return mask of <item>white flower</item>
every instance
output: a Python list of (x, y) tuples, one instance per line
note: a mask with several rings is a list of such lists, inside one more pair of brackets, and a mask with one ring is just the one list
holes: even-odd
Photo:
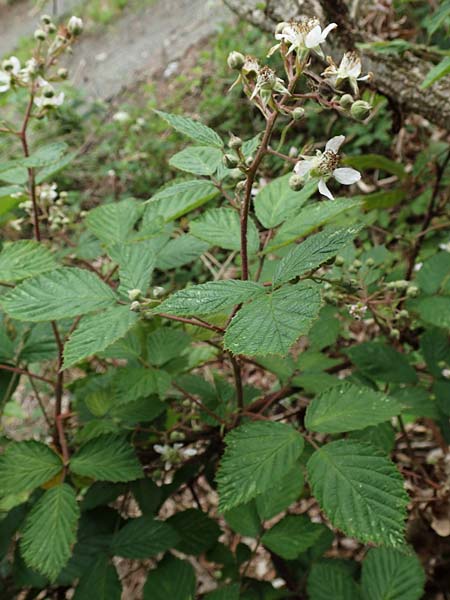
[(450, 241), (446, 243), (443, 243), (439, 244), (439, 248), (444, 251), (449, 252), (450, 252)]
[(11, 85), (11, 76), (8, 72), (2, 71), (0, 69), (0, 93), (2, 93), (6, 92), (10, 89)]
[(20, 70), (19, 76), (22, 82), (26, 84), (29, 83), (32, 78), (37, 72), (38, 67), (38, 63), (35, 58), (30, 58), (26, 63), (24, 68)]
[(256, 85), (250, 98), (251, 100), (259, 93), (264, 105), (267, 105), (271, 98), (273, 92), (277, 92), (286, 94), (290, 94), (285, 86), (283, 80), (275, 75), (277, 74), (268, 66), (264, 66), (259, 71), (257, 75)]
[(180, 463), (181, 459), (184, 457), (188, 458), (197, 455), (197, 450), (193, 448), (183, 448), (183, 444), (179, 443), (175, 443), (173, 446), (166, 444), (165, 445), (155, 444), (153, 447), (154, 450), (161, 455), (165, 463), (165, 470), (170, 470), (174, 464)]
[(275, 46), (270, 50), (269, 55), (273, 53), (283, 43), (288, 46), (288, 54), (294, 51), (300, 56), (304, 57), (311, 50), (315, 52), (323, 58), (323, 53), (321, 46), (326, 40), (329, 33), (338, 26), (334, 23), (328, 25), (323, 31), (317, 18), (311, 19), (304, 19), (298, 22), (282, 23), (277, 27), (277, 31), (275, 37), (280, 43)]
[(124, 123), (129, 122), (131, 118), (128, 112), (124, 111), (119, 111), (113, 115), (112, 119), (117, 122), (120, 123)]
[(447, 379), (450, 379), (450, 369), (448, 368), (441, 370), (441, 372), (442, 376)]
[(64, 97), (65, 97), (63, 92), (56, 94), (53, 86), (44, 79), (42, 77), (38, 77), (36, 81), (37, 93), (34, 99), (34, 103), (40, 108), (51, 108), (63, 105)]
[(371, 77), (368, 75), (361, 77), (362, 67), (360, 57), (354, 52), (347, 52), (346, 51), (338, 67), (334, 62), (331, 57), (327, 58), (330, 66), (321, 74), (329, 79), (332, 84), (336, 87), (339, 88), (345, 80), (348, 80), (354, 94), (358, 95), (358, 81), (366, 81)]
[(361, 174), (356, 170), (352, 168), (337, 168), (340, 161), (339, 150), (345, 140), (345, 136), (341, 135), (334, 137), (327, 142), (324, 152), (318, 151), (315, 157), (304, 156), (296, 164), (294, 168), (294, 172), (301, 177), (306, 178), (312, 177), (319, 178), (319, 192), (323, 195), (330, 199), (335, 199), (327, 186), (326, 182), (330, 177), (334, 177), (340, 184), (349, 185), (355, 183), (361, 179)]
[(48, 184), (44, 183), (38, 190), (40, 202), (41, 201), (44, 203), (50, 203), (54, 201), (58, 196), (57, 187), (57, 183)]

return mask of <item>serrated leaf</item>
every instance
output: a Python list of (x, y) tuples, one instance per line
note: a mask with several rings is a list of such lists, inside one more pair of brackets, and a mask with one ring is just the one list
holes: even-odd
[(77, 156), (77, 152), (72, 152), (45, 167), (36, 174), (36, 184), (40, 185), (40, 184), (54, 176), (57, 173), (63, 169), (74, 160)]
[(61, 159), (68, 147), (65, 142), (55, 142), (40, 147), (29, 156), (25, 158), (20, 159), (20, 163), (27, 168), (40, 168), (45, 167)]
[(450, 364), (450, 340), (448, 336), (445, 332), (437, 328), (430, 328), (420, 337), (420, 348), (423, 356), (426, 362), (430, 372), (434, 377), (438, 378), (442, 377), (442, 363), (446, 364)]
[(218, 488), (220, 500), (219, 504), (220, 510), (225, 511), (247, 502), (258, 495), (267, 491), (290, 471), (301, 454), (304, 444), (303, 439), (298, 432), (288, 425), (274, 422), (253, 422), (239, 427), (231, 431), (224, 439), (227, 445), (217, 475)]
[(240, 587), (239, 583), (232, 583), (221, 587), (205, 595), (205, 600), (239, 600)]
[[(388, 421), (375, 426), (371, 426), (363, 429), (350, 432), (347, 439), (351, 439), (360, 442), (369, 443), (380, 450), (385, 454), (389, 454), (394, 449), (395, 443), (395, 432), (393, 426)], [(402, 405), (402, 410), (404, 413), (404, 408)]]
[(359, 589), (348, 570), (342, 564), (335, 560), (323, 560), (312, 565), (307, 582), (308, 597), (312, 600), (330, 600), (330, 591), (332, 590), (333, 596), (333, 600), (362, 600)]
[(223, 516), (228, 526), (234, 531), (246, 537), (258, 538), (262, 531), (262, 527), (261, 520), (258, 513), (255, 500), (252, 500), (245, 504), (241, 504), (223, 513)]
[(52, 253), (41, 243), (30, 240), (20, 240), (4, 246), (0, 254), (0, 281), (9, 282), (18, 281), (52, 270), (56, 267), (56, 262)]
[(12, 494), (19, 494), (23, 492), (31, 490), (45, 483), (54, 477), (62, 470), (63, 466), (62, 462), (59, 456), (46, 445), (40, 442), (29, 440), (31, 441), (14, 442), (9, 445), (0, 457), (0, 495), (4, 496)]
[(429, 87), (450, 73), (450, 56), (445, 57), (436, 65), (428, 72), (424, 80), (421, 85), (421, 89), (425, 89)]
[(300, 335), (306, 334), (317, 316), (321, 306), (321, 300), (319, 286), (305, 281), (294, 285), (285, 286), (267, 294), (257, 296), (252, 302), (241, 308), (233, 318), (224, 337), (224, 347), (235, 354), (258, 355), (278, 354), (286, 355), (291, 347)]
[(288, 515), (267, 531), (264, 534), (261, 539), (262, 543), (273, 552), (283, 558), (290, 560), (294, 560), (302, 553), (315, 544), (315, 543), (321, 536), (326, 527), (322, 524), (313, 523), (310, 518), (304, 515)]
[(450, 253), (446, 252), (438, 252), (424, 262), (421, 268), (418, 272), (416, 276), (415, 282), (426, 295), (432, 295), (438, 293), (441, 288), (446, 288), (445, 284), (450, 282)]
[(156, 259), (156, 268), (163, 271), (177, 268), (188, 264), (198, 259), (201, 255), (207, 251), (210, 245), (202, 240), (200, 240), (189, 234), (183, 234), (176, 238), (169, 241), (160, 252)]
[(76, 530), (80, 512), (76, 498), (75, 490), (67, 484), (60, 484), (46, 491), (34, 506), (26, 519), (22, 535), (20, 546), (23, 557), (28, 566), (54, 581), (71, 556), (71, 550), (76, 538)]
[(65, 345), (64, 350), (64, 368), (67, 368), (82, 360), (100, 352), (106, 349), (119, 339), (123, 338), (138, 320), (137, 314), (129, 310), (129, 306), (118, 305), (110, 308), (105, 311), (98, 314), (86, 316), (71, 335)]
[(148, 575), (144, 588), (144, 600), (193, 600), (195, 596), (195, 591), (196, 581), (194, 569), (188, 562), (168, 555), (158, 564), (157, 568), (150, 571)]
[(98, 276), (91, 272), (76, 268), (61, 268), (46, 274), (31, 278), (23, 282), (10, 292), (1, 298), (1, 304), (6, 313), (18, 320), (36, 322), (58, 320), (73, 317), (95, 311), (113, 305), (116, 299), (114, 292)]
[(144, 227), (151, 222), (158, 216), (162, 216), (165, 222), (169, 222), (176, 219), (189, 212), (201, 206), (218, 195), (218, 189), (209, 181), (200, 179), (196, 180), (184, 181), (165, 187), (154, 195), (151, 199), (147, 201), (143, 221)]
[(150, 364), (156, 366), (161, 366), (173, 359), (177, 358), (190, 345), (191, 339), (184, 331), (168, 327), (160, 327), (149, 334), (146, 341), (147, 345), (147, 359)]
[(387, 421), (402, 412), (402, 406), (394, 399), (382, 393), (369, 388), (355, 385), (351, 383), (342, 383), (323, 392), (314, 398), (307, 408), (305, 426), (312, 431), (328, 433), (338, 433), (361, 429)]
[(360, 230), (360, 226), (352, 226), (347, 228), (331, 229), (327, 229), (306, 239), (305, 241), (291, 250), (289, 254), (280, 261), (275, 272), (273, 284), (278, 285), (315, 269), (334, 256), (348, 244), (351, 242)]
[(352, 199), (338, 199), (332, 202), (324, 201), (318, 203), (310, 204), (300, 210), (299, 214), (288, 219), (281, 227), (271, 242), (269, 243), (264, 251), (266, 254), (278, 249), (284, 247), (314, 231), (333, 220), (347, 211), (363, 206), (364, 202), (362, 198), (356, 198)]
[(317, 189), (317, 182), (309, 182), (301, 191), (293, 191), (289, 185), (289, 180), (291, 175), (290, 173), (272, 181), (263, 187), (257, 194), (254, 199), (255, 214), (264, 227), (268, 229), (277, 226), (290, 216), (297, 213), (303, 205)]
[(390, 460), (379, 454), (375, 448), (369, 445), (348, 440), (339, 440), (327, 444), (314, 452), (307, 464), (308, 475), (313, 494), (334, 527), (341, 529), (346, 534), (362, 541), (384, 544), (388, 546), (401, 546), (404, 542), (405, 519), (408, 496), (404, 490), (402, 477)]
[(120, 282), (119, 291), (122, 295), (128, 299), (127, 293), (129, 290), (140, 289), (145, 295), (151, 282), (151, 278), (156, 260), (156, 254), (153, 249), (153, 245), (145, 241), (128, 244), (121, 244), (110, 248), (109, 253), (111, 257), (119, 266), (119, 278)]
[(181, 540), (176, 543), (175, 549), (185, 554), (192, 555), (199, 555), (205, 552), (215, 544), (221, 534), (221, 530), (215, 521), (207, 516), (202, 511), (195, 509), (188, 509), (176, 513), (166, 521), (176, 532)]
[(221, 280), (193, 286), (184, 289), (177, 292), (161, 303), (153, 312), (182, 316), (201, 315), (205, 315), (217, 313), (244, 302), (264, 293), (264, 287), (257, 283), (249, 281), (231, 280)]
[(415, 370), (410, 364), (406, 356), (398, 352), (386, 344), (375, 342), (365, 342), (347, 350), (346, 352), (351, 360), (360, 370), (365, 376), (378, 381), (396, 383), (417, 383), (417, 376)]
[[(241, 243), (240, 232), (240, 220), (239, 215), (234, 209), (228, 208), (218, 208), (209, 210), (190, 223), (190, 233), (196, 237), (205, 241), (212, 245), (231, 250), (240, 250)], [(255, 254), (259, 248), (259, 235), (255, 223), (249, 217), (247, 234), (248, 238), (248, 250), (250, 254)]]
[(202, 145), (214, 146), (219, 148), (223, 148), (223, 142), (217, 133), (212, 129), (200, 122), (187, 117), (177, 115), (157, 110), (153, 111), (164, 119), (172, 127), (179, 132)]
[(90, 477), (99, 481), (125, 482), (137, 479), (143, 476), (142, 468), (136, 456), (132, 447), (126, 442), (124, 438), (112, 435), (101, 435), (83, 445), (72, 457), (70, 463), (70, 470), (77, 474), (86, 477)]
[(85, 222), (87, 228), (100, 240), (107, 246), (125, 242), (131, 233), (136, 222), (139, 217), (139, 210), (137, 202), (131, 199), (126, 199), (119, 202), (102, 205), (90, 211), (87, 216)]
[(151, 517), (147, 516), (130, 519), (125, 524), (114, 536), (111, 546), (111, 551), (113, 555), (133, 559), (142, 559), (149, 558), (174, 547), (179, 542), (179, 537), (175, 530), (166, 523), (161, 521), (155, 520)]
[(25, 167), (19, 166), (15, 166), (19, 163), (17, 161), (14, 165), (13, 163), (9, 168), (0, 170), (0, 181), (2, 181), (10, 184), (19, 185), (25, 184), (28, 180), (28, 171)]
[(183, 171), (197, 175), (212, 176), (222, 163), (222, 152), (214, 147), (200, 146), (191, 146), (175, 154), (168, 162), (171, 166)]
[(412, 300), (408, 303), (407, 308), (418, 314), (425, 323), (441, 328), (450, 329), (450, 296), (438, 296), (436, 295)]
[(267, 520), (272, 518), (289, 507), (294, 502), (298, 499), (303, 489), (304, 481), (304, 475), (298, 463), (284, 477), (277, 481), (271, 489), (256, 497), (255, 501), (259, 516), (263, 520)]
[(418, 600), (423, 597), (425, 576), (422, 565), (415, 554), (406, 554), (389, 548), (375, 548), (370, 550), (363, 562), (362, 571), (362, 588), (363, 598), (369, 600)]
[(122, 594), (122, 586), (119, 578), (116, 569), (107, 556), (100, 556), (92, 566), (85, 573), (80, 579), (72, 600), (92, 600), (93, 589), (95, 589), (95, 600), (121, 600)]
[(153, 394), (163, 396), (169, 387), (171, 382), (171, 377), (165, 370), (130, 366), (116, 371), (116, 387), (119, 402), (123, 404), (134, 401), (140, 398), (147, 397)]

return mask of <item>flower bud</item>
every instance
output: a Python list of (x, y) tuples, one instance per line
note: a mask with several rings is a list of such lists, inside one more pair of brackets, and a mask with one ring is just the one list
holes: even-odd
[(5, 71), (13, 71), (14, 67), (14, 65), (12, 61), (8, 59), (5, 59), (2, 63), (2, 69)]
[(233, 52), (230, 52), (227, 59), (227, 63), (230, 69), (239, 70), (242, 68), (245, 62), (245, 57), (242, 53), (235, 51), (231, 51)]
[(130, 305), (130, 311), (137, 312), (139, 312), (141, 308), (139, 301), (133, 301)]
[(46, 28), (48, 33), (55, 33), (57, 30), (56, 26), (52, 23), (49, 23)]
[(134, 301), (140, 299), (138, 298), (142, 295), (142, 291), (139, 289), (130, 289), (132, 290), (128, 290), (128, 297), (130, 301)]
[(254, 160), (254, 157), (251, 155), (247, 157), (245, 161), (245, 165), (249, 167), (251, 166)]
[(245, 176), (239, 168), (234, 168), (230, 170), (229, 175), (232, 179), (236, 180), (240, 180), (244, 178)]
[(243, 192), (245, 190), (246, 186), (246, 181), (244, 180), (240, 181), (239, 181), (236, 186), (236, 192), (239, 193)]
[(400, 337), (400, 332), (398, 329), (392, 328), (389, 334), (389, 336), (393, 339), (394, 339), (398, 340)]
[(359, 269), (361, 268), (362, 264), (360, 260), (356, 259), (353, 262), (353, 267), (358, 270)]
[(365, 262), (365, 263), (367, 267), (371, 267), (374, 266), (375, 262), (373, 258), (368, 258)]
[(41, 22), (45, 25), (49, 25), (51, 22), (52, 24), (52, 19), (50, 15), (45, 14), (41, 16)]
[(65, 68), (59, 68), (57, 72), (58, 77), (65, 80), (68, 76), (68, 70)]
[(409, 318), (409, 314), (408, 310), (404, 309), (403, 309), (399, 311), (398, 316), (399, 319), (405, 319)]
[(34, 33), (34, 38), (39, 41), (45, 41), (45, 40), (47, 36), (46, 32), (41, 29), (36, 29)]
[(337, 255), (335, 259), (334, 264), (337, 266), (343, 266), (345, 261), (343, 257), (339, 255)]
[(362, 100), (358, 100), (352, 104), (350, 110), (351, 114), (355, 119), (362, 120), (366, 119), (370, 114), (372, 107), (369, 103)]
[(290, 188), (294, 191), (300, 191), (304, 186), (304, 182), (302, 177), (297, 174), (294, 173), (290, 178), (289, 180), (289, 184)]
[(228, 153), (223, 155), (223, 162), (226, 168), (233, 169), (238, 165), (239, 161), (238, 157), (232, 154)]
[(238, 149), (242, 147), (243, 142), (241, 138), (231, 133), (228, 145), (231, 149)]
[(185, 436), (186, 437), (184, 433), (179, 431), (172, 431), (169, 436), (170, 440), (175, 442), (177, 441), (181, 441), (185, 440)]
[(345, 109), (349, 109), (352, 105), (354, 102), (354, 98), (349, 94), (344, 94), (340, 99), (339, 104), (340, 102), (341, 107)]
[(69, 20), (67, 27), (68, 30), (71, 35), (76, 36), (80, 35), (82, 33), (83, 29), (83, 23), (82, 19), (75, 16), (72, 16)]
[(409, 286), (406, 291), (406, 295), (409, 297), (414, 297), (418, 296), (419, 292), (419, 288), (416, 286)]
[(303, 118), (305, 114), (305, 109), (302, 107), (297, 107), (292, 111), (291, 115), (293, 120), (297, 121)]
[(155, 286), (157, 287), (153, 288), (152, 293), (154, 298), (157, 298), (163, 294), (164, 294), (164, 288), (160, 286)]

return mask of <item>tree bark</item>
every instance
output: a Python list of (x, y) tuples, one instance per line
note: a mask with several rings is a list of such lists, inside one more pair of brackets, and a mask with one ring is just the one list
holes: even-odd
[[(372, 87), (386, 96), (395, 107), (400, 115), (417, 114), (445, 130), (450, 131), (450, 77), (445, 77), (427, 89), (421, 90), (420, 86), (433, 64), (408, 50), (401, 54), (381, 54), (371, 50), (359, 50), (362, 60), (364, 72), (373, 72)], [(223, 0), (238, 15), (268, 32), (272, 32), (277, 24), (282, 21), (296, 20), (302, 15), (317, 16), (322, 23), (335, 22), (340, 26), (332, 33), (335, 42), (328, 52), (339, 60), (343, 52), (354, 48), (356, 42), (370, 42), (375, 40), (359, 30), (355, 22), (351, 19), (347, 3), (343, 0), (266, 0), (264, 10), (261, 6), (260, 0)]]

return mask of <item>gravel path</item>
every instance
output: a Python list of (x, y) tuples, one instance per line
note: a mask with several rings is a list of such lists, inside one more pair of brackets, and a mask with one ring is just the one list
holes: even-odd
[[(153, 4), (135, 11), (130, 7), (123, 12), (121, 17), (108, 26), (99, 35), (85, 34), (74, 48), (74, 52), (68, 61), (74, 83), (83, 88), (89, 97), (105, 99), (112, 97), (128, 86), (179, 59), (191, 46), (214, 33), (221, 23), (231, 19), (231, 14), (223, 5), (221, 0), (156, 0)], [(10, 7), (0, 7), (0, 20), (2, 32), (0, 39), (0, 55), (11, 52), (18, 37), (31, 34), (36, 26), (37, 16), (30, 14), (29, 4), (24, 2)], [(59, 14), (70, 11), (77, 0), (58, 0)], [(52, 2), (48, 2), (45, 11), (51, 12)]]

